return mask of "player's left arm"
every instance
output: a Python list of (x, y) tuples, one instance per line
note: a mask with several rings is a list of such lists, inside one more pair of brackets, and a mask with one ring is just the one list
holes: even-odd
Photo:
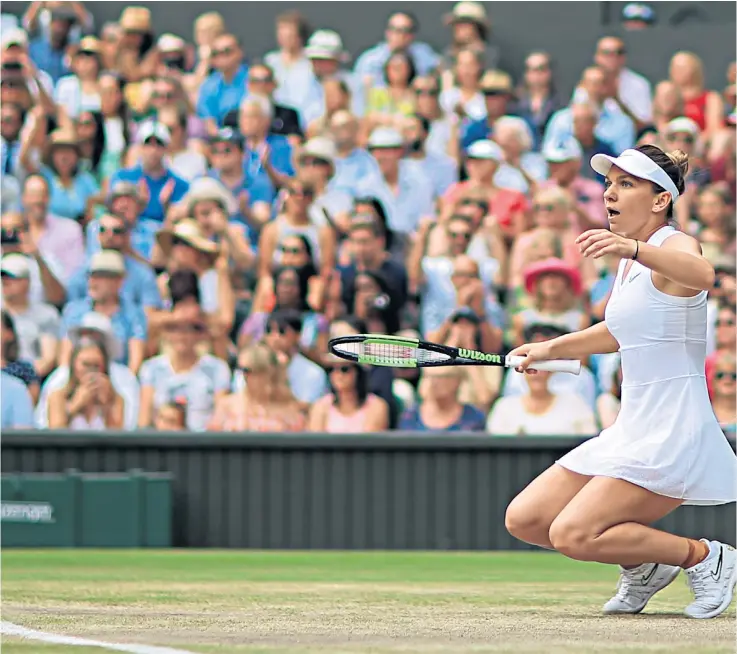
[(678, 233), (665, 240), (659, 248), (641, 242), (637, 259), (640, 263), (653, 271), (652, 280), (657, 289), (671, 295), (693, 296), (693, 291), (709, 291), (714, 287), (715, 273), (713, 266), (703, 255), (700, 243), (693, 237), (684, 233)]

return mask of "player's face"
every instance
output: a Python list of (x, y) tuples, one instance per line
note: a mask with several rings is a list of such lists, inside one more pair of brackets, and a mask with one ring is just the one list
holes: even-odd
[(653, 186), (651, 182), (634, 177), (616, 166), (612, 166), (605, 180), (605, 187), (604, 200), (608, 215), (609, 224), (612, 231), (625, 237), (638, 232), (656, 210), (656, 203), (660, 195), (653, 192)]

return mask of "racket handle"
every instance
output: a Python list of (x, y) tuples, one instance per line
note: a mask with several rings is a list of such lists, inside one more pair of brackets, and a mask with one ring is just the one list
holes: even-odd
[[(581, 362), (578, 360), (551, 360), (549, 361), (539, 361), (531, 364), (530, 368), (536, 370), (548, 372), (561, 372), (570, 373), (576, 375), (580, 374), (581, 368)], [(526, 358), (522, 356), (506, 356), (506, 366), (515, 368), (521, 364)]]

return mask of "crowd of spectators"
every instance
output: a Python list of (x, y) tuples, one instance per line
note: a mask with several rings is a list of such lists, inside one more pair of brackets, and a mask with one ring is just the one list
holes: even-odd
[[(583, 259), (573, 241), (584, 229), (607, 226), (602, 182), (587, 164), (593, 153), (616, 154), (639, 143), (683, 150), (690, 156), (687, 190), (675, 208), (679, 228), (699, 237), (718, 278), (709, 296), (707, 376), (715, 413), (728, 431), (735, 425), (735, 63), (725, 72), (724, 89), (707, 89), (701, 59), (693, 52), (674, 52), (664, 80), (643, 78), (621, 37), (602, 35), (571, 97), (557, 91), (554, 53), (529, 52), (518, 81), (502, 70), (485, 4), (463, 1), (447, 17), (449, 45), (442, 51), (422, 41), (417, 18), (403, 10), (390, 15), (377, 45), (350, 57), (336, 31), (310, 26), (296, 10), (277, 17), (273, 52), (251, 52), (215, 11), (198, 16), (191, 35), (163, 34), (146, 7), (128, 6), (117, 21), (97, 26), (83, 2), (31, 2), (22, 19), (3, 14), (1, 39), (2, 287), (2, 426), (81, 430), (307, 431), (357, 433), (388, 430), (484, 431), (493, 436), (594, 435), (617, 419), (621, 377), (618, 354), (590, 357), (579, 376), (544, 373), (529, 377), (491, 367), (398, 370), (360, 367), (325, 355), (328, 338), (362, 332), (411, 335), (455, 346), (495, 351), (581, 329), (602, 319), (619, 261)], [(653, 7), (632, 3), (622, 13), (626, 29), (650, 29)]]

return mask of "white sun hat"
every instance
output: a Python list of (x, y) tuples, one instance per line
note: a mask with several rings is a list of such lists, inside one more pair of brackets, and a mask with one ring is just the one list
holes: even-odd
[(600, 154), (594, 155), (591, 160), (592, 169), (603, 176), (607, 175), (613, 165), (637, 178), (646, 180), (657, 184), (667, 192), (671, 194), (673, 204), (680, 196), (675, 184), (663, 169), (645, 154), (637, 150), (627, 149), (617, 157)]

